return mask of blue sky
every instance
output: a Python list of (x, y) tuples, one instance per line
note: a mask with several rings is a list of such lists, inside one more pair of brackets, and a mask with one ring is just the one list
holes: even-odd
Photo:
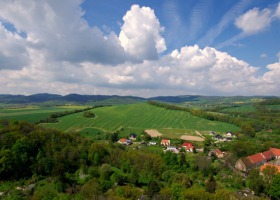
[[(85, 12), (84, 17), (91, 26), (106, 27), (102, 29), (106, 31), (110, 30), (116, 32), (120, 32), (123, 14), (134, 4), (151, 7), (154, 11), (161, 24), (165, 29), (164, 33), (162, 34), (166, 41), (167, 49), (166, 53), (186, 45), (193, 45), (197, 44), (202, 48), (206, 46), (210, 46), (216, 48), (220, 45), (241, 32), (234, 24), (234, 19), (252, 8), (258, 8), (261, 10), (269, 8), (276, 9), (278, 1), (265, 1), (261, 0), (251, 1), (241, 1), (199, 0), (165, 0), (161, 1), (153, 0), (123, 1), (120, 5), (119, 0), (95, 1), (86, 1), (81, 5)], [(271, 26), (257, 34), (246, 37), (226, 46), (219, 48), (219, 49), (227, 52), (234, 56), (247, 62), (255, 66), (264, 67), (268, 64), (278, 60), (277, 55), (279, 51), (280, 39), (276, 40), (280, 33), (280, 22), (275, 20), (271, 24)], [(227, 21), (221, 31), (214, 36), (208, 36), (209, 31), (214, 31), (223, 21)], [(264, 58), (259, 57), (262, 54), (267, 56)]]
[(265, 1), (261, 0), (228, 0), (224, 1), (216, 0), (140, 0), (136, 1), (102, 0), (64, 0), (58, 1), (48, 0), (0, 1), (0, 84), (7, 87), (0, 87), (0, 93), (21, 94), (30, 94), (43, 92), (65, 94), (69, 93), (134, 95), (143, 96), (192, 94), (213, 95), (280, 95), (279, 81), (280, 69), (280, 2), (272, 0)]

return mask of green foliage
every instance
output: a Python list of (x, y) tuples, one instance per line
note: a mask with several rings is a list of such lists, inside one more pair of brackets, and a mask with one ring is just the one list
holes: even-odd
[(268, 193), (272, 198), (272, 199), (279, 200), (280, 198), (280, 174), (277, 174), (273, 179), (271, 186)]
[(84, 117), (87, 118), (94, 118), (95, 116), (95, 114), (93, 112), (89, 111), (85, 111), (83, 114)]
[(255, 169), (251, 170), (248, 176), (247, 181), (247, 186), (257, 194), (260, 194), (263, 190), (264, 186), (263, 184), (263, 180), (260, 174), (259, 170)]
[(217, 184), (215, 179), (213, 175), (210, 175), (210, 176), (206, 183), (206, 191), (210, 193), (214, 193), (216, 189)]

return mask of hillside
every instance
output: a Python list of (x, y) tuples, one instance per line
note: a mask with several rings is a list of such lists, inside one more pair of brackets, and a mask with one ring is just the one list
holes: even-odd
[(183, 130), (189, 132), (197, 130), (206, 131), (210, 131), (210, 130), (222, 132), (229, 131), (236, 131), (240, 128), (231, 124), (220, 122), (207, 120), (199, 117), (193, 116), (189, 112), (168, 110), (150, 105), (146, 103), (141, 103), (137, 104), (123, 105), (98, 108), (91, 110), (96, 116), (96, 118), (90, 119), (84, 118), (82, 113), (73, 114), (60, 118), (58, 123), (51, 124), (47, 124), (44, 126), (51, 128), (55, 128), (66, 131), (76, 131), (91, 127), (106, 131), (114, 131), (123, 128), (133, 131), (140, 132), (146, 129), (169, 129), (170, 134), (171, 133), (177, 132), (172, 129)]
[(51, 105), (54, 104), (64, 104), (68, 103), (75, 104), (94, 104), (105, 105), (126, 104), (147, 101), (152, 100), (173, 103), (184, 105), (184, 104), (196, 106), (197, 105), (220, 105), (237, 104), (235, 105), (253, 103), (262, 101), (266, 99), (277, 98), (279, 97), (263, 96), (233, 96), (229, 97), (223, 96), (211, 96), (191, 95), (169, 96), (161, 96), (146, 98), (134, 96), (103, 95), (91, 95), (69, 94), (64, 96), (55, 94), (40, 93), (42, 94), (35, 94), (27, 96), (23, 95), (10, 95), (0, 94), (0, 105), (3, 104), (38, 104), (47, 103)]

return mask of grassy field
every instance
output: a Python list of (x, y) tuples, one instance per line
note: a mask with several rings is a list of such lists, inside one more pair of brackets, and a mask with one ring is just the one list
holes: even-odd
[(240, 130), (239, 128), (233, 125), (227, 123), (212, 121), (190, 115), (189, 113), (181, 111), (168, 110), (150, 105), (146, 103), (137, 104), (114, 106), (97, 108), (91, 111), (97, 116), (94, 118), (84, 118), (82, 113), (77, 113), (60, 118), (58, 123), (43, 125), (50, 128), (54, 128), (66, 131), (80, 131), (85, 132), (84, 129), (93, 128), (106, 132), (113, 131), (123, 128), (132, 132), (138, 133), (146, 129), (168, 129), (168, 133), (178, 133), (179, 135), (184, 134), (185, 131), (193, 132), (195, 130), (199, 130), (203, 131), (210, 130), (219, 132)]
[(22, 120), (30, 122), (36, 122), (40, 120), (41, 119), (47, 118), (51, 113), (60, 112), (68, 110), (82, 109), (88, 107), (86, 106), (58, 106), (48, 107), (30, 106), (25, 106), (27, 107), (11, 108), (0, 109), (0, 119), (7, 119)]
[(242, 105), (240, 106), (228, 108), (223, 109), (223, 111), (236, 112), (256, 112), (256, 108), (252, 105)]

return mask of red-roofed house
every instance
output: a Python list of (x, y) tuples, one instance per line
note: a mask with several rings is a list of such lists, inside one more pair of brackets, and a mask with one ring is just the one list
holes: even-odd
[(132, 144), (132, 141), (130, 139), (122, 138), (118, 140), (118, 143), (126, 145), (128, 145)]
[(253, 168), (254, 166), (254, 165), (251, 160), (247, 157), (243, 158), (241, 158), (236, 162), (235, 167), (236, 168), (239, 170), (243, 171), (247, 171)]
[(276, 173), (280, 173), (280, 166), (268, 163), (265, 163), (262, 167), (261, 165), (260, 172), (264, 172), (262, 171), (268, 167), (274, 167), (276, 171)]
[(280, 159), (280, 149), (275, 148), (271, 148), (267, 151), (256, 154), (243, 158), (239, 159), (236, 163), (235, 167), (240, 170), (245, 171), (247, 171), (253, 168), (261, 165), (268, 162), (273, 159)]
[(223, 158), (224, 155), (222, 151), (218, 149), (215, 149), (214, 152), (216, 157), (219, 158)]
[(265, 158), (262, 154), (263, 153), (257, 153), (259, 154), (255, 154), (247, 157), (252, 161), (252, 163), (256, 166), (258, 166), (263, 164), (267, 162)]
[(170, 140), (164, 139), (162, 139), (161, 144), (162, 145), (166, 146), (170, 146)]
[(270, 150), (273, 154), (276, 159), (280, 159), (280, 149), (274, 148), (270, 148)]
[(195, 148), (193, 144), (189, 142), (184, 142), (182, 146), (187, 150), (185, 151), (192, 152), (196, 149)]
[(268, 151), (262, 152), (262, 154), (265, 158), (267, 162), (273, 159), (274, 158), (274, 154), (269, 150)]

